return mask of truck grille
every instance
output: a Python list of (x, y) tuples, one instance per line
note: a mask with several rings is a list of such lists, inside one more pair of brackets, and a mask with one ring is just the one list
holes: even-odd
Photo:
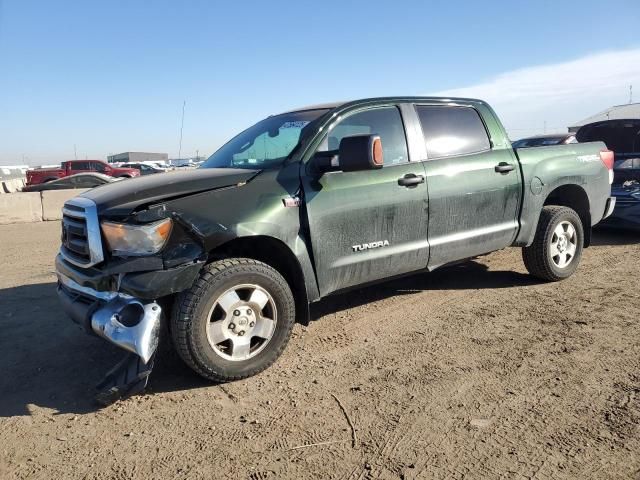
[(104, 259), (97, 210), (95, 203), (87, 198), (77, 197), (66, 202), (63, 208), (61, 245), (60, 252), (63, 258), (73, 264), (85, 268), (98, 264)]

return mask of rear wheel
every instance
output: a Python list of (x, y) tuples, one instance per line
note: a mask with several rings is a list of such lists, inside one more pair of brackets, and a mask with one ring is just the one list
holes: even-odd
[(179, 295), (175, 303), (171, 322), (174, 345), (184, 361), (199, 374), (214, 381), (228, 381), (241, 379), (256, 374), (270, 366), (280, 356), (288, 341), (295, 319), (294, 299), (286, 280), (273, 268), (257, 260), (238, 258), (218, 261), (207, 265), (193, 287)]
[(547, 281), (559, 281), (572, 275), (576, 270), (581, 258), (584, 241), (584, 235), (582, 223), (577, 213), (570, 208), (559, 206), (547, 206), (542, 209), (533, 244), (522, 249), (525, 266), (532, 275)]

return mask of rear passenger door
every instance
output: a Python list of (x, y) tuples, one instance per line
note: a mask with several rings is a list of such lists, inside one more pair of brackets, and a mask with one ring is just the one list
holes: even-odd
[(425, 141), (427, 158), (424, 162), (429, 192), (429, 240), (430, 250), (429, 267), (434, 268), (446, 263), (471, 257), (509, 246), (515, 237), (518, 226), (517, 217), (521, 194), (521, 182), (518, 164), (509, 148), (493, 148), (485, 125), (479, 113), (472, 105), (440, 105), (415, 105), (416, 111)]

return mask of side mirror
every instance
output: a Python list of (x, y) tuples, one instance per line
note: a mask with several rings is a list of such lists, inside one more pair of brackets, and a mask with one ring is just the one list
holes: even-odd
[(345, 172), (379, 169), (383, 167), (383, 153), (381, 140), (378, 135), (355, 135), (342, 138), (340, 143), (338, 152), (339, 160), (339, 169)]

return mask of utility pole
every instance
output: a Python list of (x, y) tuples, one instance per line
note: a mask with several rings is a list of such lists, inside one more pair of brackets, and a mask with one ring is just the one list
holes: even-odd
[(632, 85), (629, 85), (629, 104), (633, 103), (633, 96)]
[(543, 133), (546, 134), (547, 132), (547, 123), (545, 119), (543, 126)]
[(181, 152), (183, 136), (184, 116), (185, 112), (186, 100), (183, 100), (182, 115), (179, 145), (179, 152), (178, 159), (182, 158), (181, 157)]
[(76, 161), (77, 159), (77, 153), (76, 144), (74, 144), (74, 157)]

